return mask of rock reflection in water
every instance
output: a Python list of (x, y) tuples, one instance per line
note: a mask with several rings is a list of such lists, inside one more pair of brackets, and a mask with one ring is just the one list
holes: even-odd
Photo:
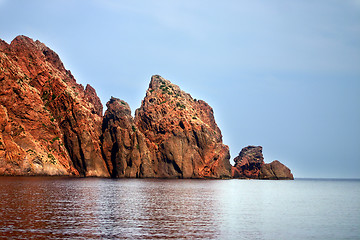
[(196, 181), (200, 184), (188, 184), (190, 180), (156, 180), (122, 179), (118, 180), (106, 179), (78, 179), (56, 178), (17, 178), (6, 178), (6, 183), (1, 184), (2, 199), (0, 205), (1, 210), (0, 231), (3, 236), (20, 236), (25, 239), (42, 237), (63, 238), (163, 238), (171, 237), (176, 238), (184, 237), (191, 238), (217, 238), (217, 229), (213, 222), (212, 210), (218, 205), (211, 189), (203, 186), (204, 181)]
[(283, 181), (239, 180), (202, 180), (120, 179), (27, 177), (0, 177), (0, 238), (25, 239), (58, 239), (62, 238), (73, 239), (177, 239), (181, 238), (194, 239), (357, 239), (360, 234), (359, 226), (360, 212), (360, 180), (305, 180)]

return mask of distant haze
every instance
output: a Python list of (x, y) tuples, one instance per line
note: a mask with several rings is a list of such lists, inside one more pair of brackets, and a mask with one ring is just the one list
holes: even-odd
[(251, 1), (233, 0), (218, 1), (206, 0), (129, 0), (125, 1), (109, 0), (48, 1), (44, 0), (0, 0), (0, 38), (9, 43), (18, 35), (25, 35), (44, 43), (59, 54), (67, 69), (71, 70), (78, 82), (85, 86), (88, 82), (95, 88), (104, 105), (113, 96), (127, 101), (134, 112), (140, 105), (152, 75), (158, 74), (176, 84), (196, 98), (205, 100), (213, 107), (217, 123), (222, 131), (224, 143), (230, 146), (232, 160), (246, 145), (262, 145), (265, 161), (279, 160), (291, 169), (295, 177), (360, 178), (360, 0), (283, 1), (273, 0), (265, 1), (255, 0)]

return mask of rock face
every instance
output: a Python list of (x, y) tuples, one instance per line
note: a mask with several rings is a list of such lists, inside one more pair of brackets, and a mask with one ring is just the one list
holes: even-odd
[(232, 174), (233, 178), (240, 178), (263, 179), (281, 180), (290, 179), (294, 179), (290, 169), (278, 161), (276, 160), (269, 164), (265, 164), (262, 152), (262, 146), (247, 146), (241, 150), (240, 154), (234, 159), (235, 165), (232, 169)]
[(260, 146), (249, 146), (242, 149), (238, 156), (234, 159), (235, 165), (233, 169), (233, 174), (232, 174), (234, 178), (258, 178), (260, 171), (261, 168), (264, 163), (264, 160), (262, 152), (262, 147)]
[(130, 108), (125, 101), (112, 97), (110, 101), (107, 104), (107, 109), (104, 116), (102, 142), (103, 150), (103, 154), (109, 168), (110, 173), (112, 177), (158, 177), (151, 169), (151, 159), (154, 157), (149, 150), (148, 147), (149, 142), (137, 128), (133, 119)]
[(292, 180), (294, 179), (293, 175), (288, 167), (281, 163), (277, 160), (274, 161), (268, 164), (264, 164), (261, 169), (259, 176), (260, 179), (281, 180)]
[(192, 178), (231, 178), (230, 156), (228, 147), (222, 143), (222, 135), (215, 122), (212, 108), (203, 101), (194, 99), (171, 82), (155, 74), (151, 80), (148, 90), (140, 108), (136, 110), (135, 120), (131, 116), (127, 103), (118, 99), (111, 99), (107, 104), (108, 109), (105, 114), (103, 128), (103, 151), (113, 176), (124, 177)]
[(77, 84), (71, 73), (65, 69), (57, 54), (40, 42), (24, 36), (18, 36), (9, 44), (0, 40), (0, 175), (66, 175), (89, 176), (109, 176), (108, 170), (101, 154), (100, 142), (102, 118), (102, 105), (93, 88), (88, 85), (85, 90), (82, 85)]
[(84, 87), (76, 82), (70, 71), (66, 70), (57, 54), (40, 42), (24, 36), (18, 36), (9, 44), (0, 40), (0, 175), (56, 175), (132, 177), (187, 178), (231, 178), (231, 166), (229, 162), (229, 151), (227, 146), (222, 144), (222, 135), (215, 122), (212, 108), (203, 101), (194, 99), (177, 86), (158, 76), (153, 76), (145, 97), (134, 119), (127, 103), (119, 99), (113, 98), (108, 102), (104, 118), (102, 114), (103, 108), (100, 100), (91, 86)]
[(235, 167), (231, 166), (229, 160), (230, 156), (228, 147), (222, 143), (222, 136), (214, 118), (213, 109), (204, 101), (194, 99), (176, 85), (157, 75), (153, 76), (141, 106), (132, 118), (129, 106), (125, 101), (112, 97), (106, 105), (107, 109), (103, 117), (103, 106), (94, 89), (89, 84), (85, 88), (76, 82), (70, 71), (66, 70), (58, 55), (42, 43), (23, 36), (18, 36), (9, 45), (0, 39), (0, 175), (52, 175), (148, 178), (232, 178), (291, 179), (292, 175), (289, 169), (277, 161), (267, 164), (263, 163), (262, 148), (251, 146), (244, 148), (235, 160)]

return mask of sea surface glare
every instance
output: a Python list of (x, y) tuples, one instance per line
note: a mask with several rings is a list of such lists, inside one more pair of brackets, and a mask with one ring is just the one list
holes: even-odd
[(130, 179), (71, 178), (43, 177), (0, 177), (0, 239), (64, 239), (170, 239), (297, 239), (360, 239), (360, 180), (329, 180), (297, 179), (293, 181), (238, 180), (176, 180)]

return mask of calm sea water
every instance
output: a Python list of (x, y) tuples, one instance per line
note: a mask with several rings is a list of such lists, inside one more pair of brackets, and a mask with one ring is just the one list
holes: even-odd
[(77, 179), (40, 177), (0, 177), (0, 238), (27, 239), (55, 239), (59, 238), (78, 239), (177, 239), (181, 238), (194, 239), (360, 239), (360, 180), (307, 180), (281, 181), (241, 180), (180, 180), (116, 179), (81, 178)]

